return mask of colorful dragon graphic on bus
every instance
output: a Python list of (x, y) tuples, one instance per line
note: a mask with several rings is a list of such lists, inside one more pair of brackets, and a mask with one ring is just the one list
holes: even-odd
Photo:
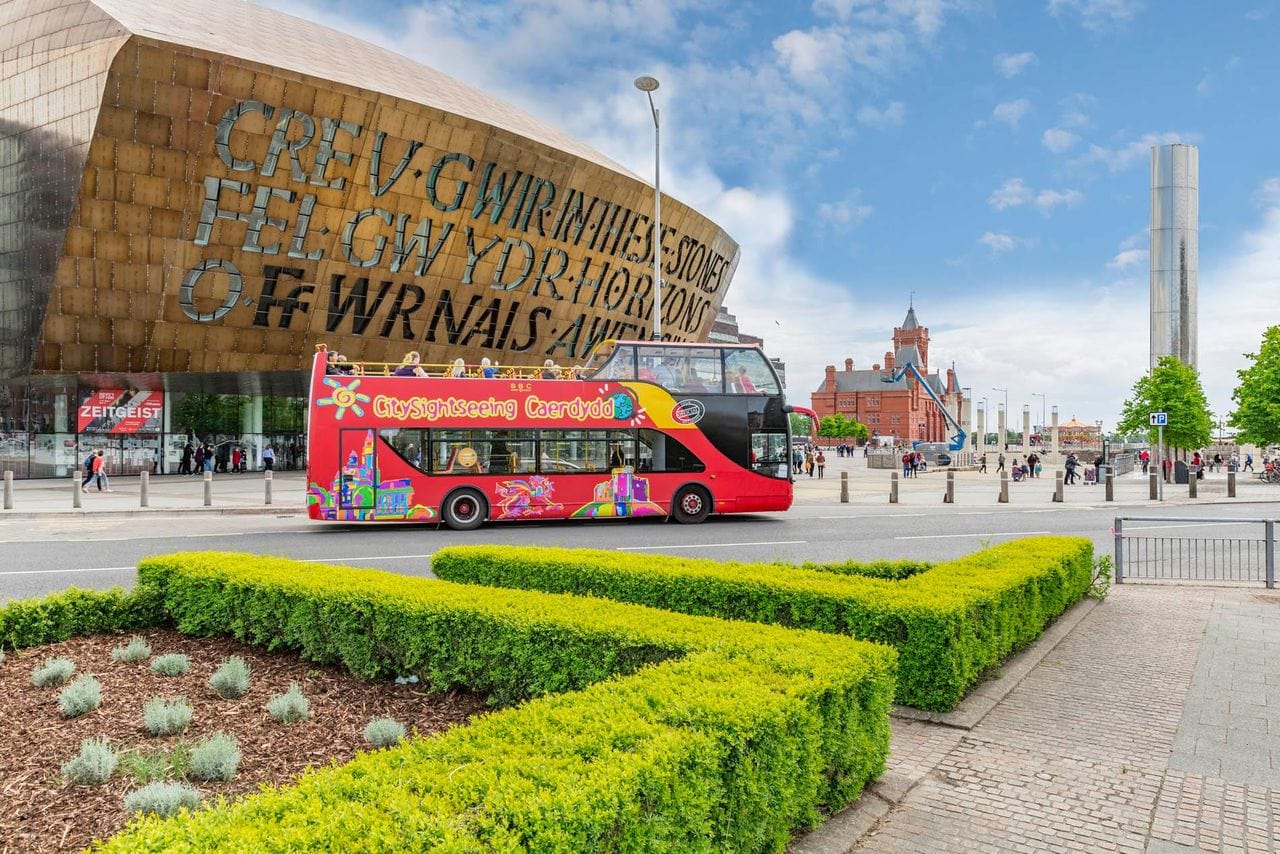
[(383, 479), (375, 463), (375, 434), (371, 429), (366, 435), (361, 452), (351, 451), (346, 462), (335, 475), (328, 490), (313, 482), (309, 484), (307, 499), (309, 505), (319, 505), (321, 519), (345, 521), (427, 521), (436, 518), (436, 510), (413, 502), (413, 485), (409, 478)]

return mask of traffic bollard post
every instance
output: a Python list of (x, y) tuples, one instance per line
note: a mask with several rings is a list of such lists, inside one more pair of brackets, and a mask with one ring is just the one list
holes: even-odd
[(998, 497), (998, 503), (1009, 503), (1009, 494), (1008, 487), (1009, 481), (1007, 472), (1002, 472), (1000, 479), (1000, 489)]
[(204, 495), (203, 500), (204, 506), (212, 506), (212, 495), (213, 473), (206, 470), (203, 474)]
[(946, 490), (944, 496), (944, 502), (949, 504), (954, 503), (955, 472), (949, 469), (946, 474), (947, 475), (946, 484)]
[(3, 506), (5, 510), (9, 510), (13, 508), (13, 472), (8, 470), (4, 472), (4, 485)]
[(1052, 499), (1053, 503), (1064, 503), (1064, 483), (1065, 473), (1058, 470), (1055, 474), (1055, 487)]
[(1231, 498), (1236, 497), (1236, 471), (1230, 471), (1227, 475), (1227, 496)]
[(1190, 498), (1196, 498), (1198, 485), (1195, 471), (1189, 469), (1188, 486), (1188, 494)]
[(71, 477), (73, 492), (73, 508), (78, 509), (82, 508), (81, 490), (82, 474), (78, 471), (73, 471)]
[(843, 471), (841, 475), (840, 503), (849, 503), (848, 471)]
[(265, 505), (272, 505), (272, 499), (273, 477), (273, 471), (267, 470), (264, 474), (264, 488), (265, 492), (264, 497), (265, 501)]
[(899, 502), (899, 474), (894, 470), (891, 474), (891, 478), (889, 498), (889, 503), (895, 504)]
[(149, 472), (144, 470), (140, 472), (140, 507), (144, 508), (149, 507)]

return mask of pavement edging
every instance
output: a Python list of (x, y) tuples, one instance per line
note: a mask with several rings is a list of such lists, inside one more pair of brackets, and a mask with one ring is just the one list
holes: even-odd
[[(931, 723), (966, 731), (971, 730), (1031, 672), (1100, 602), (1086, 597), (1062, 615), (1029, 647), (1009, 659), (1001, 666), (999, 678), (982, 682), (951, 712), (938, 713), (894, 705), (891, 718)], [(910, 776), (889, 770), (866, 788), (860, 798), (807, 833), (794, 839), (787, 849), (790, 854), (846, 854), (853, 851), (863, 837), (929, 773), (927, 769), (918, 775)]]
[(125, 517), (145, 515), (187, 514), (240, 515), (305, 516), (307, 509), (281, 505), (263, 505), (255, 507), (157, 507), (126, 509), (90, 509), (47, 511), (29, 511), (25, 512), (12, 510), (0, 511), (0, 520), (11, 519), (109, 517)]

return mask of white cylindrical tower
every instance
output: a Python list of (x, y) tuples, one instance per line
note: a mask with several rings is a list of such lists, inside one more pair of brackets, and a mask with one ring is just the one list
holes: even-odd
[(1198, 218), (1198, 148), (1191, 145), (1174, 144), (1151, 147), (1150, 297), (1150, 366), (1154, 368), (1160, 356), (1172, 355), (1194, 368), (1197, 363)]

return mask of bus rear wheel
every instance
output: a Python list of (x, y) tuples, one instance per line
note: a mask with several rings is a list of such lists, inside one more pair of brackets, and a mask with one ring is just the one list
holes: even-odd
[(676, 493), (672, 502), (672, 515), (680, 524), (694, 524), (703, 522), (709, 515), (711, 508), (711, 499), (706, 490), (698, 486), (688, 485), (680, 488)]
[(479, 491), (469, 488), (463, 488), (450, 493), (441, 506), (442, 519), (451, 529), (461, 531), (472, 530), (479, 527), (485, 520), (488, 510), (486, 501)]

